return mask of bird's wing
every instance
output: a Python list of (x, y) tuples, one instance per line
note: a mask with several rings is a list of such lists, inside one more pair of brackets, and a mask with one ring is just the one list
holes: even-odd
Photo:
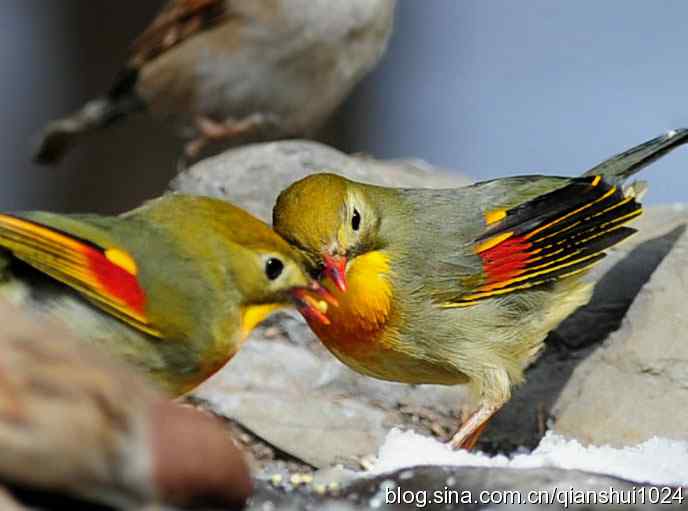
[(568, 184), (507, 209), (487, 210), (484, 215), (485, 225), (483, 232), (469, 243), (469, 250), (479, 258), (482, 267), (478, 274), (464, 278), (460, 294), (442, 303), (442, 307), (458, 307), (469, 306), (479, 301), (534, 287), (583, 272), (605, 256), (604, 251), (636, 231), (623, 225), (642, 213), (641, 207), (632, 194), (606, 182), (599, 176), (588, 176), (569, 180)]
[(12, 252), (14, 256), (40, 271), (73, 288), (98, 307), (142, 332), (158, 337), (163, 336), (151, 323), (146, 314), (146, 295), (137, 278), (138, 268), (134, 259), (125, 249), (113, 245), (105, 246), (74, 235), (62, 229), (32, 220), (9, 214), (0, 214), (0, 246)]
[(215, 26), (227, 16), (225, 0), (172, 0), (167, 3), (148, 27), (133, 43), (130, 49), (130, 66), (136, 68), (199, 32)]

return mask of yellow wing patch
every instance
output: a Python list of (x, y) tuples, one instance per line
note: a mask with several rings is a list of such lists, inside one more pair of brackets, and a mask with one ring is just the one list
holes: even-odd
[(506, 217), (507, 213), (505, 209), (496, 210), (490, 211), (485, 214), (485, 224), (489, 225), (493, 224), (501, 220)]
[(131, 256), (125, 252), (119, 249), (113, 248), (106, 250), (104, 254), (109, 261), (123, 269), (132, 275), (136, 276), (138, 273), (138, 268), (135, 262)]

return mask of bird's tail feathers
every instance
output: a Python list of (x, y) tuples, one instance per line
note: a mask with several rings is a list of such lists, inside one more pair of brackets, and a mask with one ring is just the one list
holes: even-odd
[(123, 72), (113, 88), (107, 95), (89, 101), (82, 108), (68, 116), (48, 123), (41, 133), (33, 157), (36, 163), (49, 165), (59, 163), (75, 142), (79, 136), (94, 130), (103, 128), (119, 120), (128, 114), (143, 109), (143, 101), (134, 92), (132, 87), (136, 78), (135, 74)]
[(583, 176), (592, 176), (599, 175), (611, 184), (617, 184), (623, 182), (629, 177), (667, 154), (674, 149), (688, 142), (688, 129), (682, 128), (669, 131), (662, 135), (616, 155), (597, 165), (583, 174)]

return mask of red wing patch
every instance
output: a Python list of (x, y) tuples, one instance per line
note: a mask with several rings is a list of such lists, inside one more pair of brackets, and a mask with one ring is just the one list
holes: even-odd
[(507, 211), (488, 212), (485, 216), (488, 230), (474, 242), (474, 251), (483, 261), (483, 280), (481, 284), (445, 306), (452, 307), (471, 305), (477, 301), (541, 285), (584, 272), (605, 256), (605, 250), (618, 243), (636, 231), (623, 225), (643, 212), (633, 196), (625, 196), (621, 190), (604, 182), (597, 176), (573, 179), (568, 185)]
[(145, 312), (145, 293), (138, 281), (136, 263), (128, 253), (116, 247), (106, 248), (45, 225), (7, 214), (0, 214), (0, 245), (13, 253), (15, 257), (71, 287), (100, 308), (130, 325), (148, 334), (160, 337), (161, 333), (151, 326)]
[(137, 280), (135, 273), (131, 273), (125, 269), (110, 261), (107, 255), (109, 251), (104, 252), (88, 247), (85, 253), (91, 271), (104, 291), (143, 317), (145, 313), (145, 295)]

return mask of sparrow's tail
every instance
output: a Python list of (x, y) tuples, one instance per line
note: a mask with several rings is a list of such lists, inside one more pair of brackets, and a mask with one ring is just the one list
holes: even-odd
[(67, 117), (52, 121), (45, 126), (39, 137), (39, 141), (32, 157), (36, 163), (49, 165), (59, 163), (75, 142), (79, 136), (90, 131), (106, 127), (131, 113), (142, 109), (144, 105), (141, 99), (135, 94), (133, 87), (137, 78), (135, 72), (125, 72), (120, 76), (115, 85), (107, 95), (89, 101), (80, 109)]
[(628, 150), (618, 154), (594, 167), (583, 174), (583, 176), (601, 175), (609, 184), (619, 184), (624, 182), (627, 178), (664, 156), (675, 148), (688, 142), (688, 129), (683, 128), (671, 130), (660, 136), (636, 146)]

